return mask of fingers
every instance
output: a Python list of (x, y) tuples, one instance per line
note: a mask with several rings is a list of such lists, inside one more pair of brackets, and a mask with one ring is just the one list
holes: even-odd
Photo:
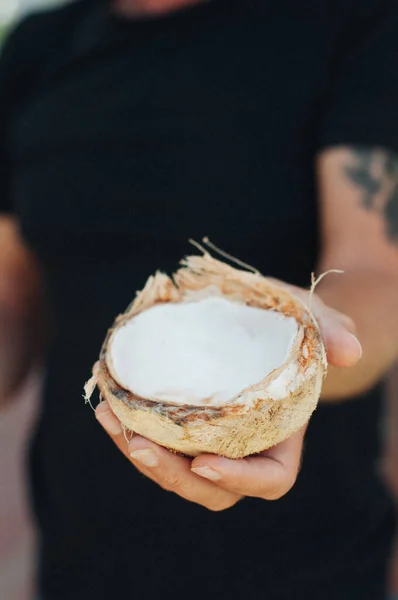
[(357, 329), (355, 323), (352, 318), (332, 308), (328, 307), (327, 310), (331, 318), (335, 318), (342, 326), (355, 336), (357, 333)]
[(282, 443), (256, 456), (238, 460), (230, 460), (216, 455), (202, 455), (194, 459), (192, 463), (192, 470), (201, 477), (210, 478), (217, 481), (218, 485), (237, 494), (261, 498), (268, 500), (275, 500), (286, 494), (294, 486), (300, 466), (303, 441), (305, 428)]
[(128, 444), (125, 440), (120, 422), (111, 410), (107, 402), (103, 402), (96, 408), (96, 416), (98, 420), (122, 452), (138, 470), (166, 490), (171, 491), (188, 500), (199, 504), (211, 510), (216, 511), (224, 510), (232, 506), (240, 500), (241, 496), (231, 491), (223, 489), (212, 482), (195, 474), (191, 469), (191, 460), (187, 458), (173, 454), (169, 451), (139, 436), (134, 436)]
[(213, 511), (224, 510), (234, 505), (245, 495), (270, 500), (278, 499), (289, 491), (294, 484), (299, 470), (304, 433), (304, 428), (284, 442), (256, 456), (238, 460), (231, 460), (215, 455), (202, 455), (192, 460), (178, 456), (140, 436), (134, 436), (127, 445), (120, 422), (112, 412), (107, 402), (103, 402), (96, 408), (96, 417), (118, 447), (136, 468), (167, 491), (171, 491), (188, 500), (200, 504)]
[(337, 367), (347, 367), (354, 366), (360, 359), (362, 355), (362, 347), (355, 335), (355, 326), (353, 322), (349, 317), (323, 305), (317, 307), (315, 311), (315, 315), (318, 321), (325, 346), (329, 363)]
[[(312, 311), (318, 323), (326, 349), (328, 361), (331, 365), (338, 367), (349, 367), (353, 366), (359, 361), (362, 356), (362, 347), (356, 336), (356, 327), (354, 321), (348, 316), (334, 309), (327, 306), (318, 296), (314, 295), (312, 299)], [(304, 292), (298, 288), (298, 295)]]
[(223, 510), (232, 506), (240, 499), (240, 495), (221, 488), (215, 483), (200, 477), (191, 471), (191, 460), (187, 458), (173, 454), (168, 450), (159, 446), (140, 436), (136, 436), (130, 441), (128, 449), (133, 463), (137, 468), (167, 491), (171, 491), (188, 500), (195, 502), (215, 511)]
[[(332, 365), (338, 367), (350, 367), (355, 365), (360, 359), (362, 355), (362, 348), (360, 343), (356, 336), (356, 329), (354, 321), (346, 315), (336, 310), (325, 305), (318, 295), (313, 294), (311, 301), (311, 309), (318, 322), (327, 353), (328, 362)], [(309, 291), (303, 289), (272, 278), (267, 279), (286, 289), (299, 298), (309, 307)]]

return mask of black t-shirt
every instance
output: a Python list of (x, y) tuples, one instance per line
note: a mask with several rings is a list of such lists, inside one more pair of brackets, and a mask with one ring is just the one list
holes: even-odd
[(106, 1), (82, 0), (68, 7), (27, 19), (11, 36), (0, 62), (0, 206), (19, 215), (23, 233), (43, 264), (55, 326), (48, 362), (44, 403), (31, 451), (32, 496), (41, 532), (40, 584), (44, 600), (106, 600), (140, 594), (152, 600), (171, 595), (177, 598), (246, 598), (326, 600), (383, 600), (382, 580), (393, 527), (391, 504), (376, 475), (380, 389), (342, 404), (318, 408), (308, 430), (303, 468), (295, 488), (278, 503), (246, 498), (227, 512), (213, 513), (162, 490), (135, 471), (110, 442), (81, 398), (83, 385), (98, 354), (106, 329), (156, 268), (174, 270), (180, 257), (190, 251), (187, 240), (208, 235), (214, 242), (266, 273), (300, 285), (307, 285), (320, 253), (313, 157), (325, 147), (341, 144), (370, 144), (398, 150), (398, 5), (394, 0), (319, 1), (220, 0), (201, 4), (163, 17), (127, 21), (111, 14)]

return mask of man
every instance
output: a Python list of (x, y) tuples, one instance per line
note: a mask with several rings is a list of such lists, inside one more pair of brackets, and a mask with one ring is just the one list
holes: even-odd
[[(27, 20), (13, 35), (2, 59), (0, 83), (2, 171), (8, 188), (1, 204), (18, 216), (23, 236), (41, 266), (54, 321), (44, 406), (32, 449), (33, 499), (41, 530), (40, 586), (44, 599), (110, 598), (136, 592), (156, 599), (171, 591), (178, 597), (241, 597), (383, 600), (386, 564), (393, 532), (393, 508), (374, 470), (378, 454), (377, 427), (381, 393), (377, 383), (398, 355), (398, 258), (397, 239), (398, 141), (397, 110), (398, 8), (396, 2), (310, 3), (221, 0), (207, 3), (169, 0), (102, 2), (83, 0), (65, 9)], [(108, 325), (154, 268), (172, 270), (186, 247), (186, 238), (205, 235), (267, 274), (304, 289), (313, 270), (344, 269), (345, 275), (325, 278), (317, 289), (316, 309), (331, 366), (323, 389), (322, 402), (308, 429), (303, 467), (296, 483), (304, 431), (260, 456), (238, 461), (203, 455), (192, 461), (178, 457), (138, 436), (127, 445), (118, 422), (104, 402), (97, 410), (97, 418), (136, 469), (119, 455), (77, 399)], [(5, 373), (23, 373), (27, 337), (13, 314), (2, 335), (16, 344), (15, 361)], [(2, 276), (6, 293), (10, 274)]]

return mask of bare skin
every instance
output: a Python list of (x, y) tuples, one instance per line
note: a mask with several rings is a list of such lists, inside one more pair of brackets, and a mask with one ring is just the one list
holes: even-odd
[(386, 150), (374, 148), (334, 148), (324, 152), (318, 159), (318, 175), (321, 218), (322, 252), (318, 273), (334, 267), (345, 271), (344, 275), (325, 278), (316, 291), (325, 303), (350, 316), (355, 322), (359, 339), (363, 348), (363, 357), (356, 367), (349, 370), (330, 369), (323, 391), (323, 400), (345, 399), (369, 388), (393, 365), (398, 353), (398, 156)]
[(45, 314), (40, 271), (37, 262), (28, 250), (20, 237), (16, 221), (10, 217), (0, 216), (0, 371), (0, 407), (10, 399), (21, 384), (33, 364), (40, 361), (43, 349), (45, 336)]

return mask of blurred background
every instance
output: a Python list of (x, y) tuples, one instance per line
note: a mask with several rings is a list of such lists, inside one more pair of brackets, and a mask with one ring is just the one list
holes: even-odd
[(45, 9), (51, 6), (63, 3), (61, 0), (1, 0), (0, 7), (0, 24), (2, 31), (3, 31), (15, 20), (27, 12), (37, 9)]
[[(30, 517), (25, 478), (26, 445), (33, 425), (40, 397), (40, 373), (32, 373), (19, 395), (18, 399), (0, 413), (0, 600), (32, 600), (34, 587), (35, 553), (36, 546), (34, 528)], [(384, 468), (389, 485), (393, 487), (398, 506), (398, 366), (392, 371), (388, 384), (388, 400), (386, 409), (386, 456)], [(8, 32), (18, 20), (31, 11), (44, 10), (53, 6), (64, 4), (68, 0), (0, 0), (0, 51)], [(396, 553), (392, 558), (391, 581), (392, 592), (398, 595), (398, 539)]]

